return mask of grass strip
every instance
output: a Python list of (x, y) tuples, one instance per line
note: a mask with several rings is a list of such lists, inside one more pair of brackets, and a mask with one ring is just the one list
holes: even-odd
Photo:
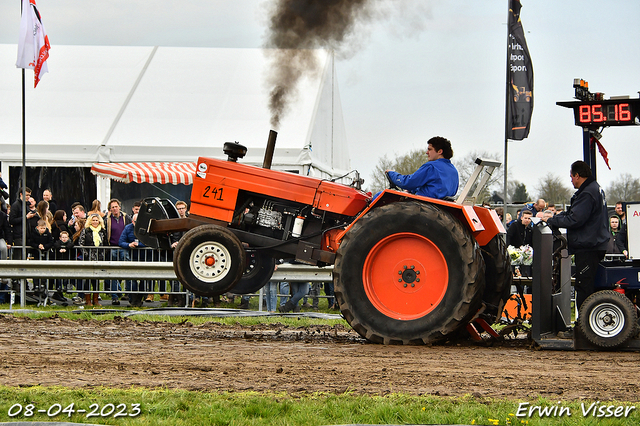
[[(561, 403), (546, 399), (527, 401), (494, 400), (469, 396), (459, 398), (394, 394), (382, 396), (364, 396), (351, 393), (337, 394), (316, 393), (295, 395), (251, 392), (235, 393), (136, 388), (122, 389), (97, 388), (79, 389), (35, 386), (26, 388), (0, 387), (0, 421), (45, 421), (129, 425), (293, 425), (392, 424), (467, 424), (492, 425), (636, 425), (640, 420), (636, 409), (630, 409), (636, 404), (620, 402), (595, 403), (596, 409), (583, 413), (595, 401), (565, 401)], [(598, 406), (620, 406), (629, 411), (627, 417), (598, 417)], [(538, 406), (550, 415), (516, 416), (522, 401), (527, 407)], [(560, 416), (560, 408), (565, 410)]]
[[(346, 328), (350, 328), (349, 324), (343, 319), (331, 319), (313, 318), (302, 316), (259, 316), (235, 317), (191, 316), (151, 315), (147, 314), (135, 315), (127, 315), (127, 320), (142, 322), (164, 322), (177, 324), (189, 322), (195, 325), (199, 325), (212, 322), (225, 325), (235, 325), (250, 326), (262, 324), (279, 324), (290, 327), (304, 327), (316, 325), (326, 325), (330, 326), (341, 325)], [(106, 313), (98, 315), (88, 312), (75, 313), (64, 311), (48, 311), (32, 312), (15, 310), (10, 315), (17, 317), (25, 317), (33, 319), (52, 318), (62, 318), (72, 320), (90, 320), (101, 321), (112, 320), (117, 317), (122, 317), (122, 315), (117, 313)], [(1, 315), (9, 315), (5, 313)]]

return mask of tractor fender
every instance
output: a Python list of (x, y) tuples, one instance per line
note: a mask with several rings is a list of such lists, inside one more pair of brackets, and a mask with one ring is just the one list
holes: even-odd
[(483, 246), (489, 243), (495, 235), (506, 232), (497, 214), (494, 210), (479, 206), (465, 205), (450, 201), (426, 197), (395, 190), (385, 189), (364, 209), (348, 227), (331, 238), (333, 244), (339, 244), (346, 233), (352, 228), (355, 223), (366, 215), (372, 210), (391, 203), (411, 200), (434, 205), (443, 210), (447, 211), (458, 219), (462, 224), (468, 228), (480, 246)]

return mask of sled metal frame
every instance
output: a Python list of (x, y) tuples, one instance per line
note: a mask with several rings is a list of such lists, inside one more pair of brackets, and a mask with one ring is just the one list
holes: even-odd
[(553, 271), (553, 244), (554, 238), (550, 228), (539, 222), (533, 229), (533, 250), (534, 254), (532, 269), (532, 338), (544, 349), (563, 349), (567, 350), (574, 349), (573, 339), (557, 339), (557, 333), (568, 329), (571, 325), (571, 270), (570, 257), (565, 247), (562, 252), (560, 279), (561, 283), (559, 291), (554, 294), (552, 281)]
[[(554, 294), (552, 281), (554, 238), (550, 228), (543, 223), (539, 223), (533, 229), (533, 245), (534, 257), (533, 261), (532, 302), (532, 338), (542, 349), (557, 350), (604, 350), (588, 341), (578, 328), (574, 326), (574, 339), (562, 339), (557, 337), (558, 333), (566, 330), (571, 324), (571, 267), (570, 256), (565, 247), (562, 251), (562, 258), (560, 262), (560, 290)], [(632, 339), (626, 344), (615, 349), (617, 351), (640, 351), (640, 339)]]

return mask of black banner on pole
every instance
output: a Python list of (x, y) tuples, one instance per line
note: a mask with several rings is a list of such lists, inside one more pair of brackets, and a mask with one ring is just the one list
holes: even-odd
[(531, 117), (533, 108), (533, 69), (520, 18), (521, 0), (509, 0), (509, 28), (507, 58), (507, 90), (506, 139), (521, 140), (527, 137), (529, 133)]

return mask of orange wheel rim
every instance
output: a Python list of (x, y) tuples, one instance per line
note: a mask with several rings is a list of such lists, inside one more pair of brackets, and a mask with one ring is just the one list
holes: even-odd
[(440, 249), (429, 239), (414, 233), (398, 233), (384, 238), (374, 246), (365, 259), (363, 274), (364, 289), (369, 300), (378, 311), (391, 318), (402, 320), (411, 320), (423, 317), (437, 307), (445, 295), (448, 285), (448, 269), (446, 261)]

